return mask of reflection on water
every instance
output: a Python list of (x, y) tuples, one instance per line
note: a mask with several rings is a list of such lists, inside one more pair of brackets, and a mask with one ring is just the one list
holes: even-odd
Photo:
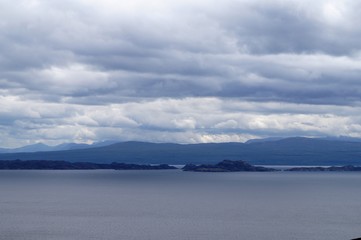
[(87, 240), (92, 239), (130, 239), (173, 240), (194, 239), (215, 240), (224, 239), (229, 240), (296, 239), (305, 240), (320, 239), (335, 240), (361, 237), (361, 201), (361, 173), (293, 173), (283, 172), (261, 173), (195, 173), (176, 170), (158, 171), (124, 171), (98, 170), (96, 171), (0, 171), (0, 239), (12, 240), (67, 239)]

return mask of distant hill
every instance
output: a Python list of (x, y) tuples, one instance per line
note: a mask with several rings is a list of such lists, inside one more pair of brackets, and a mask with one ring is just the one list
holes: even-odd
[(54, 146), (50, 146), (42, 143), (38, 143), (21, 147), (17, 148), (0, 148), (0, 153), (22, 153), (27, 152), (25, 153), (37, 152), (58, 151), (70, 150), (79, 149), (84, 149), (89, 148), (100, 147), (110, 145), (116, 143), (116, 141), (101, 141), (103, 142), (98, 142), (91, 144), (66, 143)]
[(9, 153), (26, 152), (30, 152), (45, 151), (49, 151), (53, 148), (52, 147), (41, 143), (36, 143), (38, 144), (34, 144), (21, 147), (12, 149), (2, 148), (0, 150), (1, 153)]
[(12, 160), (16, 159), (27, 160), (62, 160), (76, 162), (87, 161), (85, 162), (106, 163), (117, 162), (147, 164), (157, 164), (161, 163), (172, 164), (183, 164), (192, 163), (196, 164), (215, 163), (225, 159), (234, 160), (244, 160), (252, 164), (273, 165), (361, 165), (361, 142), (317, 139), (309, 138), (297, 137), (295, 138), (287, 138), (279, 140), (249, 143), (217, 143), (195, 144), (154, 143), (138, 142), (123, 142), (101, 147), (60, 151), (25, 153), (14, 153), (0, 154), (0, 160)]

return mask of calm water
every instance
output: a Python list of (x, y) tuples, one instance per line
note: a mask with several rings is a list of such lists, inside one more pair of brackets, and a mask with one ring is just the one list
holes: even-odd
[(283, 240), (301, 239), (313, 240), (339, 240), (361, 237), (361, 173), (288, 173), (284, 172), (268, 173), (200, 173), (182, 172), (178, 170), (164, 171), (110, 171), (0, 171), (0, 239), (11, 240), (73, 239), (78, 240), (98, 239), (151, 240), (221, 240), (254, 240)]

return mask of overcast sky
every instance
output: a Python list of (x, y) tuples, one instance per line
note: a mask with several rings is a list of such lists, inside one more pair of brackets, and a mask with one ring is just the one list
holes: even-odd
[(63, 142), (90, 142), (111, 139), (122, 141), (133, 140), (188, 143), (205, 142), (244, 141), (251, 138), (278, 136), (346, 136), (361, 137), (361, 1), (347, 0), (225, 0), (221, 1), (203, 0), (135, 0), (128, 1), (110, 0), (0, 0), (0, 147), (13, 147), (40, 142), (53, 145)]

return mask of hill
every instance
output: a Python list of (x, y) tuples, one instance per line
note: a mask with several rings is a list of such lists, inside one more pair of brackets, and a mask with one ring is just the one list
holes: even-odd
[(121, 162), (128, 163), (155, 164), (163, 163), (172, 164), (185, 164), (189, 163), (200, 164), (208, 163), (206, 164), (216, 163), (224, 159), (237, 160), (244, 160), (252, 164), (273, 165), (361, 165), (361, 142), (353, 142), (295, 137), (297, 138), (288, 138), (274, 141), (270, 141), (247, 143), (216, 143), (194, 144), (155, 143), (137, 142), (123, 142), (101, 147), (60, 151), (25, 153), (16, 153), (0, 154), (0, 160), (12, 160), (16, 159), (27, 160), (36, 160), (40, 159), (49, 160), (62, 160), (74, 162), (79, 162), (83, 161), (101, 163)]
[(22, 153), (27, 152), (25, 153), (36, 152), (59, 151), (69, 150), (90, 148), (99, 147), (110, 145), (116, 143), (116, 141), (109, 140), (109, 141), (96, 142), (92, 144), (67, 143), (60, 144), (55, 146), (50, 146), (42, 143), (38, 143), (21, 147), (15, 148), (0, 148), (0, 153)]

